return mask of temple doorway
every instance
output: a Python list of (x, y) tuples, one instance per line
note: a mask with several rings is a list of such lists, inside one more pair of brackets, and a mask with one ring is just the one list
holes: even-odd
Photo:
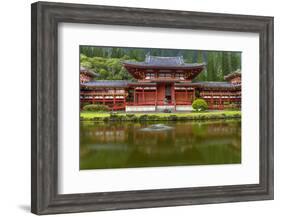
[(172, 99), (171, 94), (171, 84), (170, 83), (166, 83), (165, 86), (165, 101), (169, 104), (170, 104)]

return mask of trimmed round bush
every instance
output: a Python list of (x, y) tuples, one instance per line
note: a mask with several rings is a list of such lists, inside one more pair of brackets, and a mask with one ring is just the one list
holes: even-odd
[(125, 119), (128, 121), (137, 121), (138, 119), (136, 115), (134, 114), (126, 114)]
[(151, 121), (155, 121), (159, 120), (159, 116), (157, 115), (150, 115), (146, 118), (149, 118), (147, 119)]
[(144, 114), (146, 115), (142, 115), (139, 117), (139, 121), (147, 121), (148, 119), (148, 115)]
[(126, 113), (128, 114), (125, 115), (129, 118), (131, 118), (135, 116), (135, 114)]
[(96, 112), (107, 111), (108, 109), (109, 108), (105, 105), (93, 104), (89, 104), (91, 105), (85, 105), (83, 108), (84, 111), (91, 111)]
[(203, 99), (196, 99), (192, 104), (192, 108), (197, 111), (204, 111), (208, 109), (208, 106), (205, 100)]

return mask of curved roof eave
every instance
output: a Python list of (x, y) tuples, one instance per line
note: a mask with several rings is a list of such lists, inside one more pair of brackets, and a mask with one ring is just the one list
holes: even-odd
[(187, 69), (202, 68), (206, 66), (206, 64), (205, 63), (195, 64), (187, 64), (187, 63), (179, 65), (164, 65), (160, 64), (158, 65), (148, 64), (141, 62), (137, 63), (127, 62), (123, 62), (123, 65), (126, 66), (137, 68), (158, 68), (167, 69), (172, 68)]

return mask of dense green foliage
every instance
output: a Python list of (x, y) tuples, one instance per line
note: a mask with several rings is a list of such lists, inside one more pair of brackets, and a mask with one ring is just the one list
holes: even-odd
[(90, 69), (91, 69), (100, 74), (100, 76), (96, 79), (103, 80), (133, 80), (132, 76), (122, 67), (122, 61), (127, 60), (140, 61), (144, 61), (146, 53), (157, 56), (183, 56), (186, 63), (196, 63), (205, 62), (207, 65), (203, 72), (195, 80), (206, 81), (224, 81), (224, 76), (236, 70), (241, 68), (241, 52), (219, 51), (184, 50), (166, 49), (131, 48), (114, 48), (104, 47), (82, 46), (80, 48), (80, 57), (81, 65)]
[(100, 76), (95, 79), (104, 80), (131, 80), (132, 76), (128, 73), (124, 67), (122, 67), (122, 61), (123, 61), (129, 58), (126, 56), (121, 57), (123, 58), (117, 58), (97, 57), (98, 56), (92, 57), (87, 57), (86, 55), (82, 54), (80, 56), (81, 65), (85, 67), (93, 70), (99, 74), (99, 75)]
[(80, 114), (80, 119), (86, 121), (135, 121), (133, 122), (142, 121), (177, 121), (200, 120), (205, 120), (226, 119), (241, 118), (241, 111), (214, 111), (198, 112), (176, 113), (120, 113), (98, 112), (88, 112), (82, 111)]
[(108, 111), (108, 107), (106, 105), (92, 104), (88, 104), (90, 105), (86, 105), (83, 107), (83, 111), (88, 111), (97, 112)]
[(208, 106), (205, 100), (203, 99), (198, 99), (194, 100), (192, 104), (192, 108), (197, 111), (204, 111), (208, 109)]

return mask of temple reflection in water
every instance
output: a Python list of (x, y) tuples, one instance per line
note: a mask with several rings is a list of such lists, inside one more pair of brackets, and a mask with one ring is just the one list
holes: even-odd
[[(184, 122), (146, 123), (99, 123), (81, 122), (80, 133), (80, 169), (95, 169), (118, 168), (148, 167), (165, 166), (220, 164), (226, 164), (241, 163), (241, 122), (236, 120), (224, 121)], [(155, 125), (159, 127), (155, 130), (149, 128)], [(163, 126), (163, 131), (160, 127)]]

